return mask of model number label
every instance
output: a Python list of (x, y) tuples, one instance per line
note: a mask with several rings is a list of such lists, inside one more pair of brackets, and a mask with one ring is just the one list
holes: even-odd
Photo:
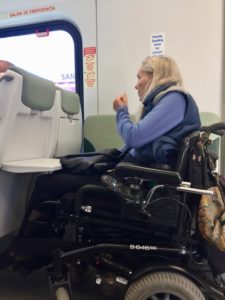
[(132, 244), (129, 246), (131, 250), (143, 250), (148, 251), (153, 250), (157, 250), (157, 247), (156, 246), (142, 245), (136, 245)]

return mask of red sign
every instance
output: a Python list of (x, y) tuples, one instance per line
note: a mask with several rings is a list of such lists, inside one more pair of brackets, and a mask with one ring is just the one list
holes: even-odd
[(29, 15), (37, 14), (41, 13), (45, 13), (55, 11), (55, 6), (46, 6), (44, 7), (34, 8), (22, 10), (20, 10), (12, 12), (9, 13), (9, 17), (15, 17)]
[(94, 87), (96, 82), (96, 47), (87, 47), (85, 48), (84, 49), (84, 80), (86, 87)]

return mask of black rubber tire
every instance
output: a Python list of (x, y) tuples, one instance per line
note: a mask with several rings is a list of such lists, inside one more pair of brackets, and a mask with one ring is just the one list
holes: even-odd
[(55, 292), (55, 296), (56, 300), (72, 300), (67, 289), (64, 287), (60, 287), (56, 288)]
[(187, 278), (179, 274), (170, 272), (154, 272), (156, 273), (151, 273), (144, 276), (139, 279), (131, 284), (128, 289), (125, 296), (124, 300), (153, 300), (165, 299), (176, 300), (206, 300), (200, 289), (191, 281)]

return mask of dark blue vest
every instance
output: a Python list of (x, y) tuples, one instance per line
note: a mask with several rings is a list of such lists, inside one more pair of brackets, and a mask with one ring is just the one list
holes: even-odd
[(137, 164), (145, 165), (146, 166), (153, 163), (162, 164), (168, 164), (172, 166), (175, 164), (179, 147), (179, 143), (182, 138), (189, 133), (195, 130), (199, 130), (201, 125), (200, 117), (198, 108), (194, 100), (191, 95), (182, 90), (177, 87), (172, 83), (162, 85), (155, 89), (148, 95), (144, 101), (144, 111), (142, 117), (143, 118), (154, 108), (165, 95), (171, 92), (179, 92), (183, 94), (186, 101), (186, 108), (184, 118), (177, 126), (168, 132), (164, 135), (153, 141), (141, 147), (135, 149), (135, 160)]

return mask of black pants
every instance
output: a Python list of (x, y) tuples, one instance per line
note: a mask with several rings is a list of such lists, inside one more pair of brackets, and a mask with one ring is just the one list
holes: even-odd
[(50, 174), (42, 175), (36, 180), (35, 186), (31, 195), (29, 203), (23, 220), (19, 232), (19, 236), (23, 236), (25, 229), (26, 229), (27, 221), (33, 210), (37, 208), (42, 201), (54, 200), (60, 199), (67, 193), (72, 193), (76, 194), (79, 189), (83, 186), (89, 184), (98, 185), (102, 186), (101, 178), (101, 174), (84, 175), (70, 174), (61, 171)]
[(33, 208), (42, 201), (59, 199), (66, 193), (76, 193), (80, 187), (87, 184), (91, 184), (102, 185), (101, 179), (101, 175), (97, 174), (89, 175), (82, 175), (63, 173), (60, 172), (56, 173), (45, 175), (40, 176), (37, 180), (33, 191), (30, 200), (30, 204)]

